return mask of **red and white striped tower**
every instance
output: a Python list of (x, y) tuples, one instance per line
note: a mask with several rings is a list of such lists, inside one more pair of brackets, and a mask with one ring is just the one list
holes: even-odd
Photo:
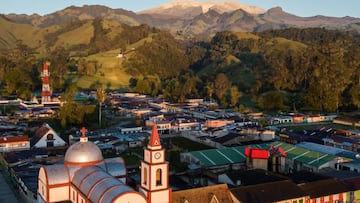
[(51, 101), (51, 94), (49, 82), (49, 75), (50, 77), (49, 68), (50, 62), (44, 62), (43, 67), (43, 72), (41, 73), (42, 81), (42, 98), (41, 100), (43, 104)]

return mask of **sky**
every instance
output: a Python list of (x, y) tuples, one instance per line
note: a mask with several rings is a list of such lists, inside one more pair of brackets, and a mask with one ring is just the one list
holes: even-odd
[[(28, 14), (30, 15), (34, 13), (41, 15), (52, 13), (56, 11), (61, 10), (72, 5), (76, 6), (91, 5), (103, 5), (112, 8), (121, 8), (135, 12), (147, 9), (171, 2), (171, 0), (2, 0), (0, 7), (0, 14), (7, 14), (11, 13), (22, 14)], [(320, 15), (339, 17), (349, 16), (356, 17), (360, 17), (360, 0), (235, 0), (243, 4), (257, 6), (266, 10), (278, 6), (282, 7), (285, 12), (291, 13), (300, 16), (304, 17)], [(220, 0), (208, 0), (211, 1), (222, 1)], [(196, 0), (200, 2), (205, 0)]]

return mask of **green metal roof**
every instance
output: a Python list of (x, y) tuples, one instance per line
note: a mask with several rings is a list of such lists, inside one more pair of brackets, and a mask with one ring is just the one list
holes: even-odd
[(295, 160), (304, 164), (313, 166), (318, 167), (324, 164), (337, 158), (337, 156), (327, 154), (315, 151), (309, 150), (308, 149), (285, 143), (277, 141), (271, 143), (251, 145), (234, 147), (225, 148), (217, 149), (212, 149), (189, 152), (192, 156), (199, 160), (200, 164), (207, 167), (224, 165), (245, 162), (246, 158), (244, 153), (246, 147), (268, 149), (271, 145), (275, 147), (281, 147), (286, 153), (286, 157)]
[[(211, 149), (198, 151), (188, 152), (193, 156), (199, 160), (201, 164), (207, 167), (213, 166), (217, 166), (231, 164), (245, 162), (246, 158), (244, 152), (246, 147), (249, 147), (247, 146), (239, 146), (237, 147), (233, 147), (217, 149)], [(266, 148), (268, 147), (263, 144), (261, 145), (248, 145), (254, 148)]]

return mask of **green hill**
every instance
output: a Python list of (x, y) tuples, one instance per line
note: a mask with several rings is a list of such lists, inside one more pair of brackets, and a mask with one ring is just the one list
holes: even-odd
[(6, 50), (10, 48), (14, 48), (17, 41), (18, 40), (22, 40), (24, 44), (26, 44), (31, 47), (39, 47), (43, 41), (44, 35), (44, 30), (27, 24), (24, 24), (14, 23), (1, 16), (0, 17), (0, 52), (4, 52)]
[(73, 30), (69, 30), (68, 32), (63, 33), (57, 37), (56, 43), (52, 47), (62, 46), (68, 49), (71, 48), (76, 45), (81, 44), (89, 44), (92, 37), (93, 37), (94, 29), (90, 20), (83, 25)]
[(99, 68), (94, 76), (90, 77), (81, 77), (77, 79), (77, 85), (82, 88), (89, 88), (92, 84), (96, 83), (100, 83), (108, 88), (117, 89), (127, 88), (129, 84), (129, 81), (131, 77), (126, 71), (122, 64), (125, 61), (133, 56), (137, 49), (143, 45), (152, 41), (152, 37), (147, 37), (136, 42), (132, 44), (127, 45), (125, 52), (121, 56), (121, 52), (120, 48), (87, 56), (88, 57), (83, 57), (88, 61), (95, 61), (99, 64)]
[(285, 51), (292, 51), (296, 52), (307, 48), (307, 45), (303, 44), (303, 43), (279, 37), (277, 37), (269, 40), (265, 45), (266, 48), (270, 50)]

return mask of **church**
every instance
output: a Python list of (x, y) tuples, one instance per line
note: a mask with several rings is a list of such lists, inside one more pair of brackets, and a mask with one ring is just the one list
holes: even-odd
[(144, 160), (141, 161), (141, 183), (139, 187), (139, 191), (136, 191), (127, 185), (127, 172), (124, 160), (120, 157), (104, 159), (101, 151), (94, 143), (90, 142), (86, 136), (86, 128), (81, 129), (82, 134), (80, 141), (70, 146), (65, 154), (64, 164), (50, 165), (45, 165), (40, 168), (38, 178), (38, 186), (37, 199), (38, 203), (62, 202), (83, 203), (167, 203), (171, 203), (172, 191), (169, 187), (168, 175), (169, 165), (165, 158), (165, 149), (162, 148), (156, 126), (155, 124), (147, 146), (144, 150)]

